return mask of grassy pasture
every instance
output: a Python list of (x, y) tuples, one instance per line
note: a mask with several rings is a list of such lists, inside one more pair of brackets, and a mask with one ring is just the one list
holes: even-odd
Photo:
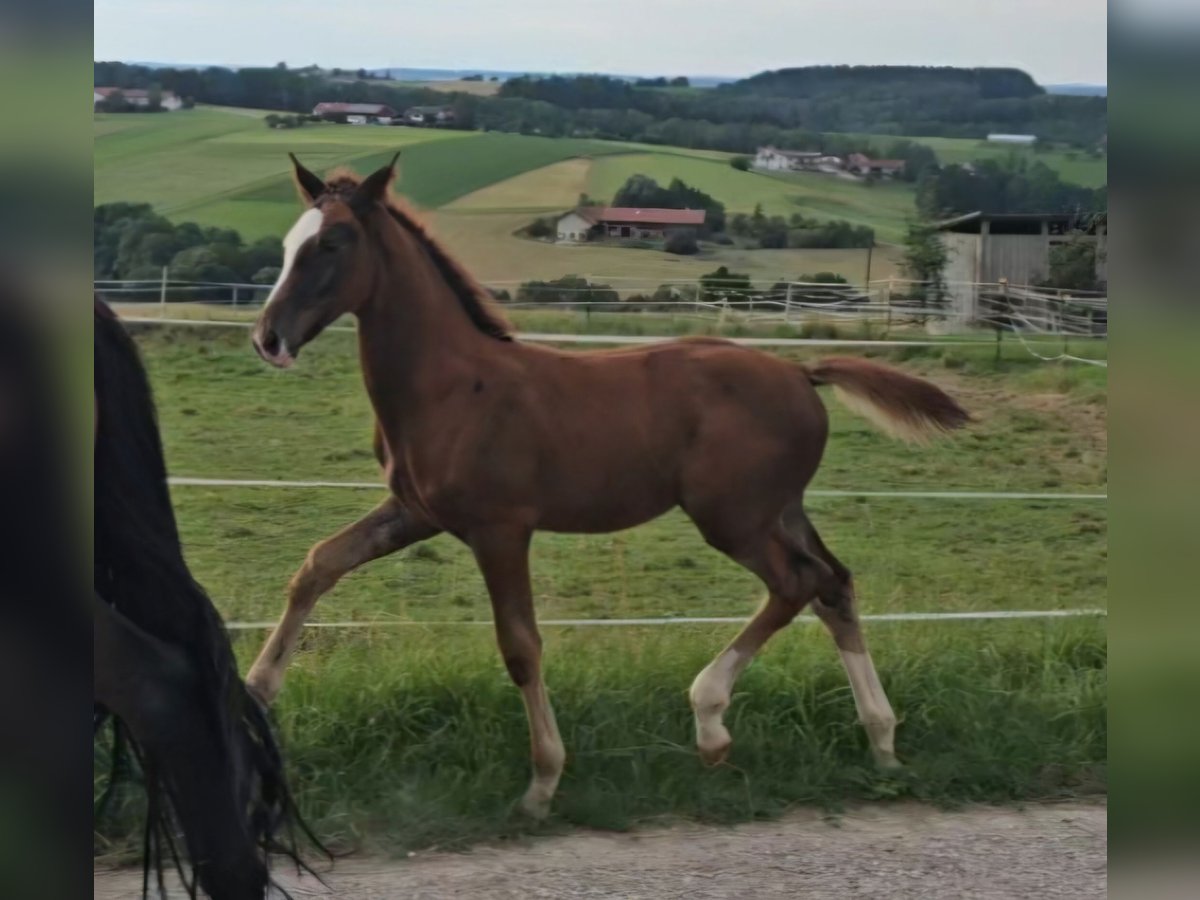
[[(666, 181), (677, 175), (714, 194), (734, 210), (751, 210), (757, 201), (773, 212), (837, 217), (875, 225), (885, 241), (898, 237), (912, 195), (893, 185), (873, 189), (810, 175), (784, 180), (731, 169), (727, 154), (592, 140), (558, 139), (397, 127), (379, 128), (318, 124), (290, 130), (268, 130), (254, 111), (204, 108), (158, 116), (98, 115), (95, 120), (95, 203), (123, 200), (149, 202), (174, 220), (236, 228), (248, 239), (287, 232), (299, 209), (291, 183), (286, 152), (295, 151), (315, 172), (346, 164), (363, 173), (387, 161), (396, 149), (402, 150), (399, 190), (418, 206), (436, 211), (437, 229), (470, 269), (484, 279), (515, 281), (577, 273), (644, 278), (653, 284), (674, 278), (694, 278), (721, 265), (771, 280), (830, 269), (858, 281), (865, 275), (865, 251), (751, 251), (723, 248), (690, 258), (610, 246), (562, 247), (515, 238), (513, 233), (536, 216), (561, 212), (574, 204), (582, 191), (608, 198), (629, 175), (641, 172)], [(893, 250), (879, 247), (874, 257), (873, 277), (886, 277), (895, 271)]]
[(1032, 148), (1000, 144), (972, 138), (924, 137), (893, 137), (877, 135), (857, 135), (885, 148), (891, 140), (909, 140), (929, 146), (937, 153), (940, 162), (958, 164), (985, 159), (1004, 159), (1014, 155), (1030, 162), (1040, 161), (1060, 174), (1064, 180), (1088, 187), (1098, 187), (1107, 183), (1108, 173), (1107, 156), (1093, 157), (1082, 151), (1055, 149), (1035, 152)]
[[(833, 646), (816, 625), (802, 624), (777, 637), (741, 680), (728, 720), (736, 740), (730, 765), (709, 771), (695, 759), (685, 692), (692, 677), (733, 633), (733, 626), (545, 629), (547, 677), (570, 756), (554, 820), (536, 828), (511, 812), (528, 772), (524, 716), (487, 629), (432, 625), (307, 633), (277, 709), (304, 808), (322, 835), (340, 846), (366, 844), (393, 851), (579, 825), (620, 828), (651, 817), (682, 816), (725, 822), (770, 815), (796, 802), (829, 805), (906, 796), (943, 802), (1047, 798), (1103, 789), (1106, 752), (1106, 639), (1103, 621), (874, 624), (868, 631), (885, 684), (902, 719), (897, 746), (910, 767), (898, 776), (874, 771)], [(813, 498), (810, 509), (828, 544), (854, 569), (864, 611), (1042, 609), (1105, 605), (1106, 504)], [(152, 326), (136, 333), (156, 390), (169, 465), (176, 475), (370, 481), (377, 477), (369, 443), (371, 416), (361, 386), (351, 334), (329, 333), (311, 345), (291, 372), (270, 371), (252, 356), (242, 331)], [(1014, 346), (995, 364), (991, 350), (949, 347), (890, 352), (893, 360), (952, 389), (980, 419), (967, 433), (931, 448), (913, 449), (886, 440), (830, 400), (833, 434), (816, 487), (1100, 491), (1106, 486), (1105, 372), (1040, 364)], [(538, 535), (534, 548), (534, 594), (542, 617), (749, 614), (762, 592), (753, 579), (705, 545), (681, 514), (613, 536)], [(371, 508), (375, 491), (175, 487), (173, 492), (189, 562), (228, 619), (275, 619), (288, 578), (310, 544)], [(450, 539), (438, 538), (349, 575), (316, 609), (317, 620), (486, 621), (489, 602), (465, 552)], [(237, 633), (238, 656), (248, 665), (265, 635)], [(125, 835), (118, 821), (104, 832), (119, 845)]]
[(907, 184), (885, 183), (869, 187), (862, 183), (816, 173), (768, 174), (755, 171), (741, 172), (728, 165), (728, 159), (687, 158), (660, 153), (621, 155), (597, 160), (592, 166), (587, 189), (592, 196), (608, 198), (633, 174), (646, 174), (665, 184), (675, 176), (721, 200), (730, 212), (751, 212), (758, 203), (768, 215), (799, 213), (824, 219), (835, 218), (875, 228), (879, 240), (895, 242), (903, 238), (905, 219), (913, 214), (913, 188)]
[[(752, 250), (724, 247), (687, 257), (677, 256), (653, 249), (629, 249), (599, 242), (580, 245), (561, 245), (512, 237), (516, 230), (528, 224), (532, 217), (552, 210), (525, 212), (463, 212), (444, 208), (431, 215), (435, 232), (478, 278), (488, 284), (517, 283), (534, 278), (558, 277), (564, 274), (587, 275), (597, 279), (611, 278), (632, 279), (642, 288), (652, 290), (659, 283), (674, 280), (694, 280), (724, 264), (732, 271), (749, 273), (757, 282), (795, 278), (800, 274), (827, 271), (840, 272), (853, 282), (861, 282), (865, 274), (867, 252), (863, 249), (833, 250)], [(872, 278), (885, 278), (898, 272), (899, 253), (893, 248), (876, 248), (872, 257)]]

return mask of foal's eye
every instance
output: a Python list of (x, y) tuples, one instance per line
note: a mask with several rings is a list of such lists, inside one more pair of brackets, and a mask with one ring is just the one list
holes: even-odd
[(353, 239), (353, 235), (349, 233), (341, 226), (335, 226), (322, 233), (318, 240), (318, 246), (320, 250), (328, 252), (333, 252), (341, 249), (347, 246)]

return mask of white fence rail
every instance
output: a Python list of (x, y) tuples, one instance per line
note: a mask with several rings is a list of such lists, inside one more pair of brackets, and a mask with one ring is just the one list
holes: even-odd
[[(655, 281), (617, 277), (584, 276), (587, 285), (557, 285), (497, 280), (486, 283), (508, 309), (572, 311), (583, 314), (648, 314), (769, 325), (773, 323), (795, 325), (818, 322), (861, 322), (884, 328), (918, 325), (944, 330), (958, 321), (959, 314), (944, 300), (939, 302), (928, 284), (897, 279), (877, 280), (862, 285), (780, 281), (770, 285), (728, 286), (691, 280)], [(1066, 335), (1076, 337), (1102, 337), (1107, 335), (1107, 297), (1001, 283), (950, 283), (945, 286), (946, 296), (968, 289), (978, 298), (975, 326), (1030, 335)], [(170, 280), (166, 275), (160, 280), (95, 281), (95, 294), (111, 302), (129, 304), (156, 303), (167, 308), (172, 303), (189, 302), (227, 308), (255, 308), (265, 300), (271, 285)]]

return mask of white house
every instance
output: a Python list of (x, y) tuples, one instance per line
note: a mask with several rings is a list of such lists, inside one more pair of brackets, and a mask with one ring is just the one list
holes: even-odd
[[(151, 91), (144, 89), (108, 87), (94, 87), (94, 109), (115, 93), (120, 93), (129, 105), (135, 107), (149, 107)], [(172, 91), (159, 91), (160, 99), (160, 105), (163, 110), (172, 111), (180, 109), (183, 104), (181, 99)]]
[(1023, 134), (1016, 134), (994, 133), (987, 136), (987, 142), (1026, 146), (1031, 146), (1036, 143), (1037, 139), (1035, 135)]
[(766, 146), (759, 148), (753, 162), (754, 168), (772, 171), (796, 171), (816, 168), (821, 162), (826, 162), (831, 158), (819, 151), (799, 151), (781, 150), (771, 146)]
[(556, 226), (556, 237), (559, 242), (582, 242), (587, 240), (591, 230), (597, 223), (595, 220), (586, 217), (575, 210), (571, 210), (559, 219)]

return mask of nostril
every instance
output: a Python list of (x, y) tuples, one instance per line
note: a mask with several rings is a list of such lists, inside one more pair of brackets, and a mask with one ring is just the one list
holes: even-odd
[(280, 349), (280, 337), (272, 330), (268, 330), (263, 336), (261, 340), (261, 346), (264, 352), (271, 356), (277, 355)]

